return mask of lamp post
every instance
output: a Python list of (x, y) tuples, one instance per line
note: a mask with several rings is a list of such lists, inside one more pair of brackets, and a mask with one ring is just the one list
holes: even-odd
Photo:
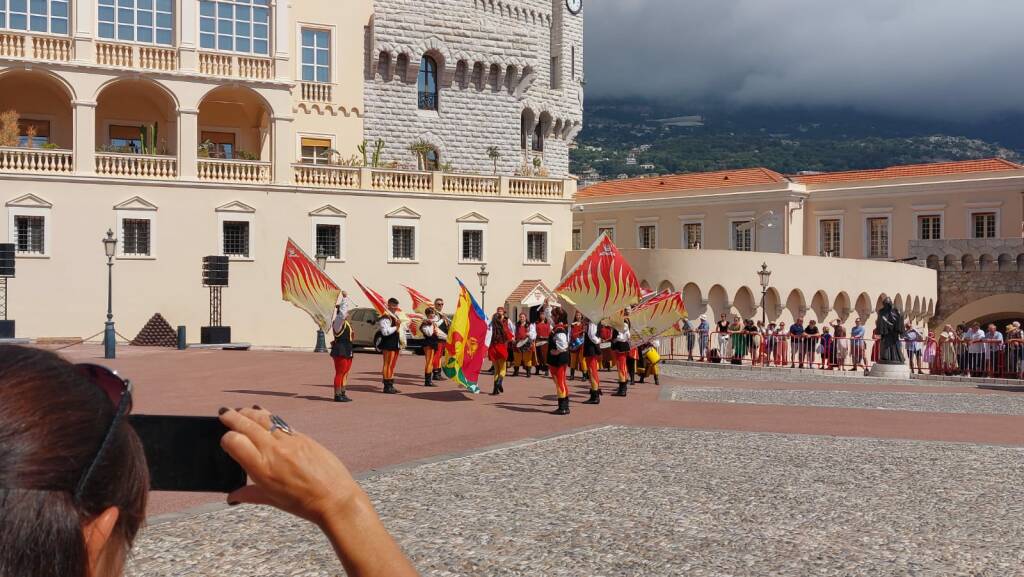
[(770, 277), (772, 273), (768, 268), (766, 263), (763, 263), (760, 271), (757, 272), (762, 292), (761, 298), (762, 318), (762, 325), (766, 325), (766, 316), (765, 301), (766, 295), (769, 285)]
[(482, 263), (479, 271), (477, 274), (481, 290), (481, 308), (483, 308), (486, 314), (485, 296), (486, 290), (487, 281), (490, 274), (486, 269), (486, 264)]
[(106, 320), (104, 331), (104, 359), (114, 359), (116, 356), (116, 334), (112, 311), (112, 276), (113, 258), (116, 253), (116, 249), (117, 241), (112, 230), (108, 229), (106, 236), (102, 241), (103, 243), (105, 254), (108, 260), (108, 302)]
[[(316, 353), (323, 353), (327, 352), (325, 334), (321, 328), (317, 328), (316, 341), (314, 351)], [(316, 254), (316, 264), (321, 271), (324, 271), (326, 267), (328, 259), (327, 255), (320, 253)]]

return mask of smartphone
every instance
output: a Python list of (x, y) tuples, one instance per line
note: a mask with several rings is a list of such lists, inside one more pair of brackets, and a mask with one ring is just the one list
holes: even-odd
[(151, 490), (159, 491), (210, 492), (228, 493), (245, 485), (247, 477), (245, 471), (220, 446), (221, 437), (229, 430), (215, 417), (144, 415), (130, 415), (130, 422), (140, 438), (144, 449), (150, 474)]

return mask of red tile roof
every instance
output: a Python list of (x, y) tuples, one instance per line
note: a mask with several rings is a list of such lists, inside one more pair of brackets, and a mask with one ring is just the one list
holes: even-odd
[(546, 292), (550, 293), (550, 291), (542, 280), (524, 280), (515, 288), (505, 301), (507, 303), (513, 303), (513, 305), (518, 305), (535, 290), (538, 285), (542, 286)]
[(684, 191), (781, 183), (786, 182), (786, 178), (780, 174), (764, 168), (745, 169), (702, 173), (688, 173), (655, 177), (617, 180), (602, 182), (580, 190), (576, 196), (577, 200), (599, 197), (653, 193), (662, 192), (680, 192)]
[(838, 172), (796, 176), (791, 178), (796, 182), (806, 184), (821, 184), (860, 181), (952, 175), (957, 174), (1017, 170), (1024, 169), (1023, 166), (1001, 159), (993, 158), (988, 159), (896, 166), (880, 169)]

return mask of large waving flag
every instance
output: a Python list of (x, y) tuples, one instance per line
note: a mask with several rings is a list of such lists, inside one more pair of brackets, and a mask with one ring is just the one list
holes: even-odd
[(425, 315), (426, 309), (433, 306), (433, 301), (420, 292), (413, 288), (403, 284), (402, 286), (406, 289), (412, 302), (412, 310), (421, 315)]
[(329, 331), (334, 309), (340, 294), (340, 289), (290, 237), (287, 242), (281, 273), (281, 283), (282, 299), (290, 302), (310, 315), (319, 327), (325, 332)]
[[(403, 348), (407, 345), (406, 328), (415, 335), (419, 334), (418, 328), (422, 320), (422, 315), (415, 315), (415, 319), (400, 309), (394, 314), (398, 317), (400, 326), (399, 335), (401, 345)], [(387, 299), (377, 292), (363, 285), (358, 279), (354, 278), (355, 282), (360, 288), (378, 314), (382, 316), (387, 313)]]
[(631, 342), (635, 345), (639, 345), (659, 336), (665, 336), (676, 328), (687, 315), (681, 293), (676, 292), (667, 294), (661, 294), (633, 308), (630, 315), (631, 335)]
[(627, 307), (638, 303), (641, 297), (641, 288), (634, 271), (606, 233), (602, 234), (581, 257), (555, 289), (555, 293), (594, 322), (609, 318)]
[(456, 311), (451, 321), (446, 351), (449, 357), (444, 368), (444, 374), (475, 394), (480, 392), (477, 383), (482, 364), (487, 352), (485, 344), (487, 329), (486, 315), (461, 280), (458, 279), (460, 290)]

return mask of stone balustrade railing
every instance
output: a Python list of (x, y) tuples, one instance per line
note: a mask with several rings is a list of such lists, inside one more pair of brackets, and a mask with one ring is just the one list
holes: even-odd
[(270, 80), (274, 78), (274, 66), (271, 58), (251, 57), (220, 53), (199, 52), (199, 73), (213, 76), (232, 77), (259, 80)]
[(356, 189), (401, 192), (411, 192), (462, 196), (538, 198), (543, 199), (569, 199), (575, 191), (575, 181), (550, 178), (526, 178), (438, 172), (306, 164), (294, 164), (293, 168), (295, 184), (303, 187), (352, 190)]
[(271, 182), (271, 163), (266, 161), (252, 161), (199, 158), (197, 162), (197, 175), (199, 180), (229, 183), (258, 184), (267, 184)]
[(143, 155), (112, 153), (96, 153), (96, 173), (100, 175), (120, 177), (127, 177), (147, 179), (174, 179), (177, 175), (177, 158), (172, 156)]
[(333, 85), (328, 83), (312, 82), (300, 82), (300, 100), (313, 103), (332, 103), (332, 97)]
[(136, 68), (160, 71), (176, 71), (179, 67), (178, 51), (174, 48), (134, 45), (109, 42), (96, 42), (96, 64), (120, 68)]
[(32, 35), (16, 31), (0, 31), (0, 57), (7, 58), (30, 58), (42, 60), (65, 62), (72, 60), (74, 51), (71, 39), (67, 37), (57, 36)]
[(73, 172), (73, 153), (69, 150), (56, 150), (0, 147), (0, 171), (16, 173), (46, 173), (69, 174)]

